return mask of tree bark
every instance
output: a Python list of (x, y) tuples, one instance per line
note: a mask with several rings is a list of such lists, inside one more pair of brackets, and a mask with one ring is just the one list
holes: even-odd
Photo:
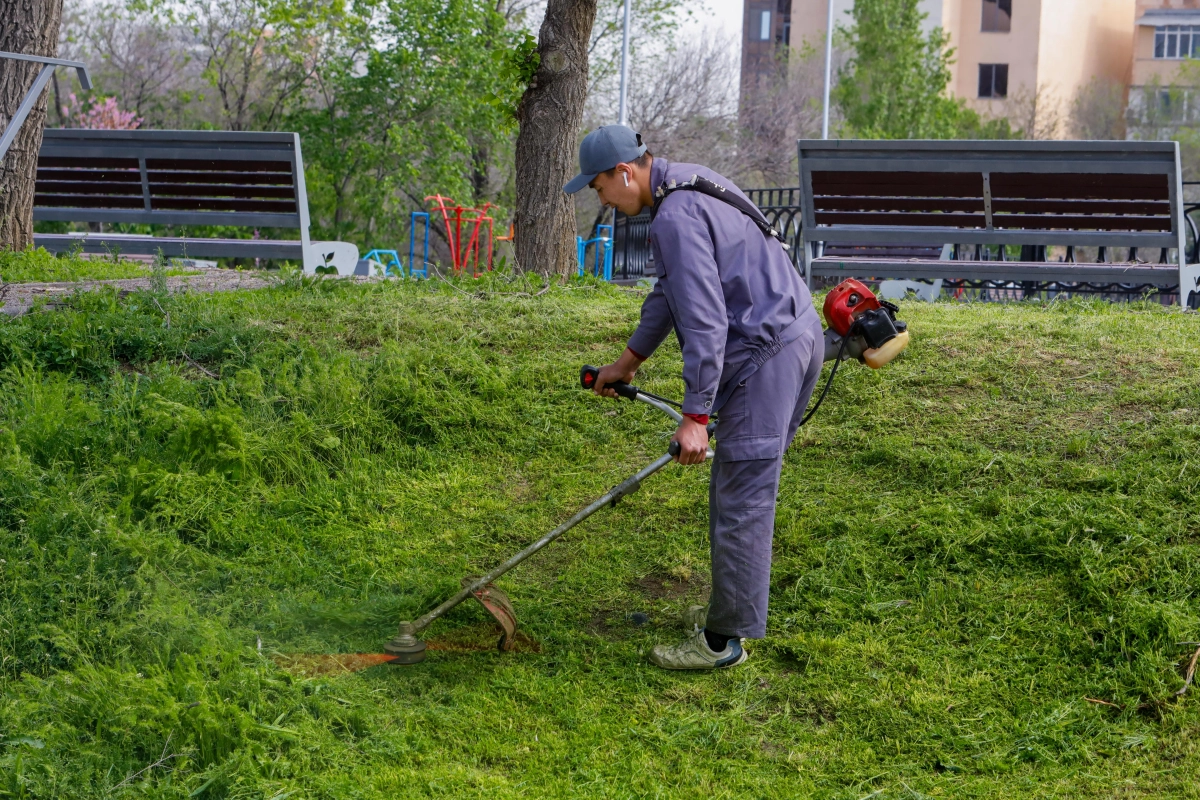
[(563, 192), (563, 186), (576, 172), (576, 144), (587, 92), (588, 68), (588, 48), (598, 0), (549, 0), (539, 35), (539, 65), (532, 82), (524, 94), (518, 108), (519, 133), (516, 146), (516, 178), (515, 249), (519, 268), (546, 274), (571, 274), (576, 268), (576, 226), (574, 200)]
[[(36, 168), (46, 116), (46, 93), (44, 91), (21, 128), (0, 165), (0, 249), (24, 250), (32, 244), (33, 227), (32, 214)], [(0, 0), (0, 51), (34, 55), (57, 56), (63, 0)], [(5, 130), (41, 69), (41, 64), (0, 58), (0, 126)]]

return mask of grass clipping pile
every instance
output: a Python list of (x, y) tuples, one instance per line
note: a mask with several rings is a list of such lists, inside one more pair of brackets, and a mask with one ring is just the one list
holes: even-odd
[[(1199, 414), (1195, 316), (1151, 307), (906, 305), (914, 343), (888, 370), (845, 369), (825, 406), (789, 452), (780, 489), (769, 633), (739, 670), (698, 676), (662, 673), (644, 663), (651, 645), (678, 639), (677, 613), (707, 593), (706, 470), (674, 467), (503, 579), (530, 639), (517, 652), (498, 655), (485, 611), (466, 603), (441, 620), (427, 660), (417, 668), (372, 668), (339, 654), (377, 653), (395, 627), (457, 590), (459, 577), (492, 565), (664, 450), (669, 432), (652, 409), (594, 398), (575, 388), (579, 365), (617, 354), (636, 321), (641, 294), (585, 282), (549, 289), (506, 276), (452, 286), (442, 281), (359, 285), (294, 277), (271, 289), (204, 296), (101, 292), (68, 298), (60, 309), (0, 322), (0, 796), (24, 797), (549, 796), (1027, 797), (1196, 796), (1200, 711), (1190, 680), (1200, 639)], [(649, 391), (678, 396), (679, 352), (669, 341), (638, 377)]]

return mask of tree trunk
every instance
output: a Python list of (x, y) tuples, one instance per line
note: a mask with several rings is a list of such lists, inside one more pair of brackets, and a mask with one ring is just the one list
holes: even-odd
[[(44, 91), (25, 121), (0, 165), (0, 249), (23, 250), (31, 245), (33, 232), (32, 211), (36, 168), (46, 114), (46, 94)], [(62, 12), (62, 0), (0, 0), (0, 51), (34, 55), (56, 56)], [(30, 62), (0, 58), (0, 127), (6, 129), (43, 65)]]
[(549, 0), (539, 36), (538, 52), (540, 57), (538, 69), (518, 108), (519, 132), (516, 147), (516, 179), (515, 248), (519, 268), (544, 274), (571, 274), (576, 268), (576, 224), (573, 198), (563, 193), (563, 185), (577, 172), (576, 145), (587, 92), (588, 48), (598, 0)]

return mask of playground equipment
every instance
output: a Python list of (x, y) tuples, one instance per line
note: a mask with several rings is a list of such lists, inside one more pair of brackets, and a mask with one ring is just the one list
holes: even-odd
[(428, 278), (430, 221), (430, 216), (428, 212), (420, 211), (412, 211), (410, 226), (410, 243), (408, 265), (410, 277), (415, 277), (417, 272), (413, 263), (417, 222), (418, 218), (422, 218), (424, 222), (424, 251), (421, 263), (420, 277)]
[[(450, 198), (435, 194), (424, 199), (434, 204), (431, 210), (441, 212), (445, 226), (454, 271), (457, 275), (471, 265), (473, 277), (479, 277), (483, 245), (479, 239), (486, 223), (486, 269), (491, 272), (493, 265), (494, 219), (486, 214), (492, 203), (484, 203), (482, 207), (467, 207), (457, 204)], [(468, 234), (464, 243), (463, 234)], [(429, 241), (426, 236), (426, 248)]]
[[(403, 265), (396, 250), (374, 249), (366, 254), (362, 260), (369, 262), (373, 260), (382, 265), (385, 278), (393, 271), (401, 277), (405, 276)], [(385, 260), (385, 258), (390, 258), (390, 262)]]
[[(598, 236), (586, 240), (579, 236), (576, 237), (577, 241), (578, 275), (584, 277), (586, 270), (587, 247), (592, 244), (594, 257), (591, 274), (598, 277), (602, 276), (605, 281), (612, 281), (613, 242), (611, 225), (596, 225)], [(607, 235), (603, 235), (602, 231), (607, 231)]]

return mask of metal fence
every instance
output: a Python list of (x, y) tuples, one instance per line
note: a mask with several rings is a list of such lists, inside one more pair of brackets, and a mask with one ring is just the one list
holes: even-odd
[(743, 190), (748, 198), (757, 205), (772, 226), (783, 234), (789, 246), (789, 255), (793, 265), (799, 269), (801, 233), (800, 187), (786, 187), (782, 188)]
[[(614, 238), (613, 279), (618, 280), (633, 280), (653, 276), (652, 255), (649, 239), (650, 215), (646, 212), (630, 217), (617, 211)], [(789, 244), (789, 252), (793, 265), (798, 267), (801, 217), (799, 203), (800, 187), (743, 190), (746, 195), (758, 206), (772, 226), (781, 231)]]
[(653, 275), (653, 269), (648, 267), (652, 259), (649, 237), (650, 223), (650, 214), (646, 212), (631, 217), (617, 211), (615, 225), (612, 275), (614, 280), (634, 280)]

